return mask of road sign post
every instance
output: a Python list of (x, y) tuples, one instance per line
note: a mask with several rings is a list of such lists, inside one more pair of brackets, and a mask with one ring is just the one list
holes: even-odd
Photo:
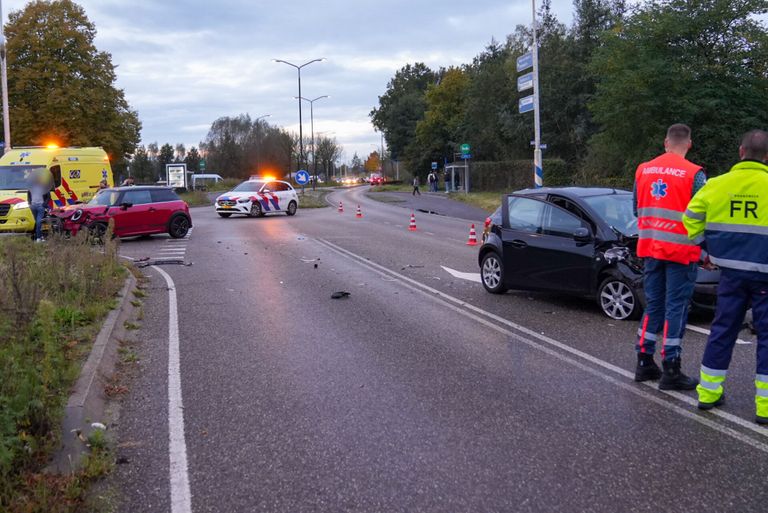
[(198, 168), (200, 172), (204, 172), (206, 169), (206, 163), (205, 159), (200, 159), (198, 166)]
[(518, 73), (525, 71), (532, 68), (532, 71), (519, 76), (517, 80), (518, 93), (532, 89), (532, 94), (519, 99), (519, 113), (534, 112), (534, 183), (536, 188), (543, 187), (543, 170), (541, 136), (540, 108), (538, 46), (537, 29), (536, 6), (535, 0), (531, 0), (532, 12), (532, 50), (517, 58), (516, 67)]
[(305, 185), (309, 182), (310, 178), (309, 173), (305, 170), (300, 170), (295, 173), (294, 178), (297, 184), (302, 185), (302, 196), (305, 191)]

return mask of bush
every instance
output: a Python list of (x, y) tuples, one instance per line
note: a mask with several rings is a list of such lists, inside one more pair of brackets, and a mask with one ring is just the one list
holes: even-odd
[(9, 292), (0, 295), (0, 435), (0, 511), (14, 510), (14, 501), (23, 488), (22, 475), (39, 470), (58, 441), (61, 415), (71, 387), (79, 372), (81, 360), (87, 353), (103, 318), (109, 311), (122, 284), (124, 271), (116, 256), (116, 242), (108, 240), (103, 248), (93, 248), (84, 235), (68, 240), (54, 236), (45, 244), (33, 244), (27, 237), (0, 238), (0, 290)]
[[(516, 160), (503, 162), (476, 162), (470, 164), (471, 189), (477, 191), (512, 191), (532, 187), (534, 183), (533, 178), (533, 160)], [(565, 161), (558, 159), (545, 159), (543, 163), (544, 175), (544, 185), (549, 186), (559, 186), (570, 185), (574, 184), (574, 178), (569, 171)]]

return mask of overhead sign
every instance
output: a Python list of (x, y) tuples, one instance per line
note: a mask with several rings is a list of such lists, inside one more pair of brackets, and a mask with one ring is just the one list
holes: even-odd
[(437, 170), (438, 168), (438, 163), (436, 162), (432, 162), (431, 165), (431, 169), (433, 170)]
[(518, 77), (517, 82), (517, 88), (519, 92), (534, 88), (533, 87), (533, 74), (534, 73), (530, 72), (525, 74)]
[(295, 178), (296, 182), (300, 185), (305, 185), (310, 182), (310, 177), (309, 173), (305, 170), (298, 170), (300, 171), (296, 172)]
[(516, 65), (517, 73), (533, 67), (533, 56), (532, 52), (529, 52), (519, 57), (518, 57), (516, 62), (517, 66)]
[(519, 99), (519, 113), (524, 113), (529, 112), (534, 110), (534, 96), (530, 95)]

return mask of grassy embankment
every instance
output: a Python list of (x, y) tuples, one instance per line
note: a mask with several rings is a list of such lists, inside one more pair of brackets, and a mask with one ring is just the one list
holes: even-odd
[(125, 269), (117, 260), (117, 243), (109, 240), (100, 252), (82, 236), (69, 240), (53, 236), (45, 244), (34, 244), (26, 237), (0, 237), (0, 393), (0, 512), (23, 512), (69, 513), (81, 507), (88, 484), (111, 470), (112, 462), (103, 433), (99, 431), (89, 441), (91, 450), (81, 470), (67, 476), (57, 476), (42, 472), (62, 435), (60, 428), (63, 410), (75, 380), (106, 315), (115, 304), (115, 296), (124, 283)]

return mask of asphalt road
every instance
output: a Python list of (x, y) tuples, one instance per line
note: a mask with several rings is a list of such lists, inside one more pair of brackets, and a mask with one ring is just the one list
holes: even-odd
[[(381, 203), (368, 198), (363, 187), (331, 193), (329, 203), (345, 202), (343, 215), (334, 209), (300, 210), (295, 217), (218, 218), (211, 208), (193, 209), (194, 232), (186, 242), (159, 237), (123, 241), (121, 251), (127, 257), (180, 262), (148, 268), (150, 295), (145, 299), (140, 369), (122, 406), (117, 431), (119, 464), (114, 479), (123, 491), (120, 511), (227, 512), (276, 511), (730, 511), (764, 511), (768, 495), (768, 430), (753, 424), (754, 344), (747, 333), (737, 349), (728, 382), (728, 405), (713, 414), (697, 412), (693, 394), (668, 394), (632, 381), (635, 323), (609, 321), (592, 301), (515, 291), (499, 297), (487, 294), (479, 283), (456, 277), (445, 269), (477, 274), (477, 249), (465, 245), (470, 222), (441, 215), (421, 214), (417, 204)], [(684, 367), (696, 374), (706, 339), (701, 333), (689, 332), (684, 343)], [(407, 231), (411, 210), (417, 210), (417, 232)], [(180, 379), (183, 408), (176, 399), (175, 380)], [(351, 293), (346, 299), (330, 299), (337, 290)], [(706, 316), (691, 321), (705, 331)], [(178, 339), (174, 331), (174, 312), (178, 312)], [(358, 203), (364, 218), (353, 216)]]

